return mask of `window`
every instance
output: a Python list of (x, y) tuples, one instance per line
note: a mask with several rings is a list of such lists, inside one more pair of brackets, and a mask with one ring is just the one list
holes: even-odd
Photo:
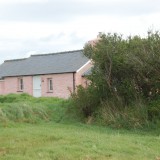
[(18, 78), (18, 91), (23, 91), (24, 87), (23, 80), (23, 78)]
[(53, 85), (52, 78), (48, 78), (48, 91), (51, 92), (53, 91)]

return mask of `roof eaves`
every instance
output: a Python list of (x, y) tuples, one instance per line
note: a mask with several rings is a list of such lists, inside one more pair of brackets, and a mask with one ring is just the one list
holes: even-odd
[(84, 65), (79, 68), (76, 72), (78, 72), (92, 61), (90, 60), (88, 60)]
[(22, 58), (20, 59), (14, 59), (6, 60), (3, 62), (7, 62), (18, 61), (22, 61), (28, 59), (26, 58)]
[(61, 74), (72, 73), (76, 73), (76, 71), (72, 71), (68, 72), (64, 72), (50, 73), (46, 73), (32, 74), (28, 74), (16, 75), (12, 75), (8, 76), (0, 77), (0, 81), (2, 77), (3, 80), (5, 77), (15, 77), (26, 76), (30, 76), (43, 75), (57, 74)]

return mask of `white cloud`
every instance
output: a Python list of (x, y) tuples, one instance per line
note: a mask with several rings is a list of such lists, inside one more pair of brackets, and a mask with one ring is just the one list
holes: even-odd
[(87, 40), (96, 38), (98, 32), (117, 32), (126, 36), (129, 35), (138, 34), (144, 36), (147, 32), (148, 29), (152, 28), (155, 30), (160, 30), (159, 18), (160, 20), (160, 1), (158, 0), (153, 1), (149, 0), (101, 0), (62, 0), (0, 0), (0, 62), (6, 59), (18, 58), (22, 58), (34, 53), (41, 53), (54, 52), (68, 50), (81, 49)]
[(47, 0), (0, 0), (0, 5), (14, 4), (18, 3), (21, 4), (34, 3), (45, 3), (49, 1)]

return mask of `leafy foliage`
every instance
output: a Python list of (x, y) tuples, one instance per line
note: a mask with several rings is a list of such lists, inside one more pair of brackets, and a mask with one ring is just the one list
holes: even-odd
[[(81, 93), (82, 89), (77, 92), (77, 96), (79, 103), (79, 109), (81, 106), (83, 100), (83, 107), (92, 109), (92, 114), (96, 113), (105, 101), (114, 102), (114, 107), (122, 112), (127, 108), (130, 108), (135, 105), (141, 106), (145, 106), (145, 107), (141, 107), (146, 111), (146, 107), (147, 106), (153, 101), (159, 100), (160, 94), (160, 32), (155, 32), (149, 31), (147, 37), (143, 38), (139, 36), (135, 36), (124, 39), (121, 35), (116, 34), (103, 34), (98, 42), (94, 46), (87, 44), (84, 48), (84, 54), (92, 60), (94, 66), (92, 70), (92, 74), (88, 77), (92, 82), (90, 86), (86, 90), (85, 88), (82, 95)], [(152, 115), (155, 113), (150, 109), (155, 107), (150, 107), (150, 108), (144, 117), (148, 118), (149, 117), (156, 117)], [(133, 110), (127, 109), (128, 113)], [(94, 92), (89, 92), (90, 90), (94, 90)], [(86, 97), (92, 97), (90, 100)], [(94, 103), (95, 100), (98, 103)], [(108, 104), (103, 106), (109, 106)], [(112, 105), (110, 105), (110, 106), (112, 110)], [(86, 99), (83, 99), (84, 96)], [(128, 118), (124, 119), (127, 120)]]
[(140, 97), (142, 97), (151, 100), (156, 98), (160, 93), (159, 88), (160, 90), (160, 75), (159, 77), (160, 69), (160, 35), (157, 31), (156, 33), (149, 32), (147, 38), (142, 38), (138, 36), (130, 37), (124, 40), (121, 35), (115, 34), (102, 35), (101, 40), (94, 46), (89, 45), (85, 46), (85, 55), (91, 58), (94, 64), (93, 74), (89, 77), (92, 81), (92, 86), (98, 87), (102, 93), (102, 97), (104, 96), (105, 99), (113, 96), (119, 98), (119, 97), (123, 98), (125, 104), (129, 104), (133, 101)]
[(80, 85), (77, 89), (77, 93), (73, 93), (72, 96), (72, 97), (74, 100), (72, 105), (77, 107), (73, 109), (76, 109), (76, 114), (84, 116), (81, 118), (85, 118), (91, 116), (94, 112), (96, 108), (95, 107), (100, 104), (100, 99), (96, 97), (98, 97), (98, 93), (96, 89), (91, 87), (90, 87), (87, 89), (86, 89), (81, 86)]

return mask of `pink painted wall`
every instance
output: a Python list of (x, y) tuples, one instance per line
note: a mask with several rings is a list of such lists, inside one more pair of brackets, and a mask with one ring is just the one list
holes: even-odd
[(84, 87), (86, 87), (86, 83), (87, 79), (83, 77), (82, 78), (83, 73), (90, 69), (93, 65), (92, 66), (92, 62), (91, 62), (87, 64), (83, 67), (77, 72), (76, 73), (75, 79), (76, 83), (76, 86), (81, 85)]
[(29, 93), (27, 94), (33, 95), (33, 77), (31, 76), (25, 76), (23, 77), (24, 85), (24, 91), (22, 92), (27, 93)]
[(4, 94), (15, 93), (17, 93), (18, 89), (18, 79), (15, 77), (6, 77), (5, 80), (4, 87), (5, 91), (4, 89)]
[[(52, 97), (68, 98), (70, 97), (70, 93), (73, 92), (74, 89), (73, 84), (73, 73), (65, 73), (63, 74), (57, 74), (43, 75), (39, 76), (41, 77), (41, 95), (45, 97), (49, 97), (54, 96)], [(5, 81), (0, 81), (0, 94), (4, 94), (15, 93), (19, 94), (20, 93), (27, 93), (31, 95), (33, 95), (33, 76), (24, 76), (22, 77), (23, 79), (24, 87), (23, 91), (19, 92), (18, 89), (18, 78), (20, 77), (7, 77), (3, 80)], [(91, 63), (88, 63), (80, 69), (75, 73), (74, 72), (75, 82), (75, 86), (81, 85), (84, 87), (86, 87), (86, 79), (82, 77), (83, 73), (89, 69), (92, 65)], [(53, 92), (49, 92), (48, 87), (48, 78), (52, 78), (53, 86)]]
[[(41, 77), (42, 96), (46, 97), (53, 96), (53, 97), (68, 98), (70, 95), (70, 91), (73, 92), (73, 73), (67, 73), (63, 74), (59, 74), (43, 75), (39, 76)], [(7, 77), (6, 76), (5, 81), (0, 81), (0, 94), (19, 93), (29, 93), (27, 94), (33, 95), (33, 77), (31, 76), (23, 76), (24, 90), (20, 92), (18, 90), (18, 77)], [(47, 79), (49, 78), (52, 78), (53, 84), (53, 92), (49, 92), (48, 89), (48, 83)]]
[(4, 81), (2, 79), (0, 82), (0, 94), (4, 94)]
[[(48, 97), (50, 96), (64, 98), (68, 98), (70, 95), (70, 91), (74, 92), (73, 91), (73, 73), (65, 73), (63, 74), (57, 74), (45, 75), (41, 76), (42, 82), (42, 96)], [(48, 78), (52, 78), (53, 84), (53, 92), (48, 92), (48, 84), (47, 80)]]
[(18, 89), (18, 77), (7, 77), (5, 78), (4, 87), (4, 92), (3, 92), (4, 94), (15, 93), (27, 93), (31, 95), (32, 95), (32, 76), (24, 76), (23, 79), (24, 84), (24, 88), (23, 92), (19, 92)]

